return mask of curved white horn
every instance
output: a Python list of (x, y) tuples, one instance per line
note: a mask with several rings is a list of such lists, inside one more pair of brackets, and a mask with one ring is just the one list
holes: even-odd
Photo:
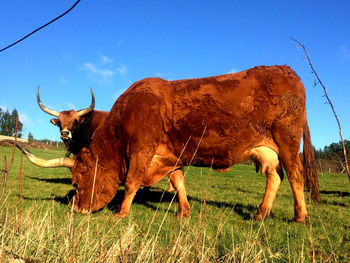
[(59, 117), (60, 112), (59, 112), (49, 109), (43, 105), (40, 99), (39, 94), (39, 87), (38, 85), (37, 92), (37, 101), (40, 108), (45, 112), (53, 116), (58, 117)]
[(78, 111), (78, 115), (79, 117), (85, 115), (89, 113), (93, 110), (94, 110), (95, 104), (95, 99), (94, 94), (92, 88), (93, 87), (90, 87), (91, 91), (92, 99), (91, 105), (88, 108), (84, 109)]
[[(32, 163), (38, 166), (48, 168), (61, 167), (65, 167), (72, 168), (75, 162), (75, 160), (71, 158), (66, 157), (58, 158), (47, 160), (39, 158), (34, 155), (27, 149), (23, 146), (17, 142), (15, 147), (19, 148)], [(4, 142), (8, 142), (9, 143), (14, 144), (14, 141), (6, 139), (7, 140), (0, 140), (0, 143)]]

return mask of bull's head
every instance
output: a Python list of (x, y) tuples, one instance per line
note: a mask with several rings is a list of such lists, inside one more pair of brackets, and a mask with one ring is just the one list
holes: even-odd
[(39, 94), (39, 86), (37, 92), (37, 101), (40, 108), (45, 112), (53, 116), (57, 117), (50, 120), (50, 122), (60, 128), (60, 137), (65, 143), (67, 147), (74, 134), (75, 130), (77, 130), (80, 124), (85, 120), (83, 116), (89, 113), (94, 110), (95, 104), (95, 99), (92, 88), (91, 89), (92, 100), (91, 104), (88, 108), (77, 111), (73, 110), (64, 111), (58, 112), (48, 108), (44, 106), (40, 99)]
[[(65, 157), (47, 160), (39, 158), (34, 155), (27, 149), (18, 142), (16, 145), (32, 163), (38, 166), (47, 168), (62, 167), (70, 168), (72, 175), (72, 184), (76, 191), (74, 209), (74, 211), (83, 213), (84, 214), (98, 210), (102, 208), (112, 200), (116, 193), (120, 180), (117, 172), (114, 166), (112, 169), (105, 164), (87, 148), (83, 148), (80, 153), (73, 158)], [(14, 141), (10, 140), (0, 140), (0, 143), (5, 142), (14, 144)]]
[(74, 209), (77, 212), (85, 214), (91, 211), (96, 211), (100, 209), (110, 202), (116, 194), (119, 183), (120, 185), (120, 180), (116, 171), (116, 170), (105, 165), (102, 160), (97, 159), (99, 157), (94, 155), (89, 148), (83, 148), (75, 160), (75, 165), (71, 168), (72, 176), (72, 184), (76, 191), (76, 203)]

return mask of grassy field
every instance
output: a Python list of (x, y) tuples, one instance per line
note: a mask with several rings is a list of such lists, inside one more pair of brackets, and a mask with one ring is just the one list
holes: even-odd
[[(188, 219), (178, 219), (173, 216), (177, 210), (177, 200), (172, 193), (167, 192), (167, 180), (165, 179), (148, 191), (140, 189), (133, 203), (130, 217), (122, 219), (113, 216), (125, 190), (120, 186), (115, 200), (101, 211), (85, 216), (73, 213), (71, 209), (72, 192), (71, 175), (67, 168), (59, 168), (47, 169), (36, 167), (24, 158), (22, 172), (22, 190), (20, 190), (20, 169), (21, 153), (16, 149), (14, 165), (8, 175), (6, 189), (1, 178), (0, 193), (3, 197), (0, 201), (0, 263), (16, 259), (20, 262), (350, 262), (350, 185), (345, 175), (327, 174), (319, 174), (322, 200), (322, 204), (314, 205), (307, 195), (307, 205), (310, 216), (305, 225), (292, 222), (293, 214), (293, 197), (287, 178), (283, 181), (272, 211), (273, 217), (264, 221), (253, 221), (251, 218), (262, 199), (265, 186), (265, 177), (255, 173), (255, 167), (247, 165), (238, 165), (233, 167), (230, 172), (221, 173), (205, 168), (186, 167), (184, 171), (188, 196), (192, 212)], [(56, 150), (48, 151), (32, 149), (33, 154), (47, 158), (64, 156), (65, 152)], [(0, 147), (1, 164), (5, 154), (10, 161), (12, 148)], [(23, 202), (19, 200), (22, 192)]]

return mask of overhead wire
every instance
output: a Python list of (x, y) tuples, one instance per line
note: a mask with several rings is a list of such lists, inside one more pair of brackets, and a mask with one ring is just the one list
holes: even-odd
[(77, 0), (69, 9), (57, 17), (40, 27), (36, 29), (20, 39), (13, 43), (9, 45), (4, 48), (0, 49), (0, 53), (19, 43), (21, 42), (30, 36), (47, 26), (61, 18), (67, 14), (76, 7), (76, 5), (82, 0)]

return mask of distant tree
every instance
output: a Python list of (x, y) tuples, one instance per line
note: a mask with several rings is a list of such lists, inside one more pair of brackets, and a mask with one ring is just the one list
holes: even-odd
[(323, 151), (320, 149), (317, 150), (313, 145), (313, 147), (315, 159), (319, 159), (323, 158)]
[(17, 137), (20, 138), (22, 137), (22, 131), (23, 125), (19, 120), (18, 112), (15, 108), (10, 115), (8, 108), (4, 113), (0, 108), (0, 135), (11, 136), (15, 136), (16, 130), (15, 128), (16, 124), (16, 118), (17, 120)]
[(34, 137), (30, 131), (28, 134), (28, 140), (29, 142), (33, 142), (34, 141)]
[[(324, 147), (324, 148), (322, 151), (321, 149), (317, 150), (314, 148), (315, 156), (316, 159), (327, 159), (331, 160), (344, 161), (344, 156), (343, 152), (342, 143), (340, 142), (336, 143), (332, 143), (329, 145)], [(350, 141), (348, 140), (344, 140), (344, 144), (347, 152), (350, 152)]]
[(3, 135), (9, 136), (8, 123), (9, 125), (10, 119), (10, 114), (8, 110), (5, 111), (7, 112), (2, 112), (0, 122), (0, 134)]
[[(333, 143), (329, 146), (328, 147), (326, 146), (324, 151), (327, 153), (329, 159), (333, 159), (342, 160), (344, 161), (344, 154), (341, 141), (337, 143)], [(347, 152), (349, 152), (350, 150), (350, 141), (348, 140), (344, 140), (344, 144)]]
[(16, 109), (14, 109), (11, 114), (11, 128), (10, 132), (12, 133), (12, 136), (15, 136), (16, 130), (15, 131), (16, 123), (16, 119), (17, 121), (17, 137), (20, 138), (22, 137), (22, 133), (21, 133), (23, 128), (23, 124), (19, 121), (19, 117), (18, 113)]

